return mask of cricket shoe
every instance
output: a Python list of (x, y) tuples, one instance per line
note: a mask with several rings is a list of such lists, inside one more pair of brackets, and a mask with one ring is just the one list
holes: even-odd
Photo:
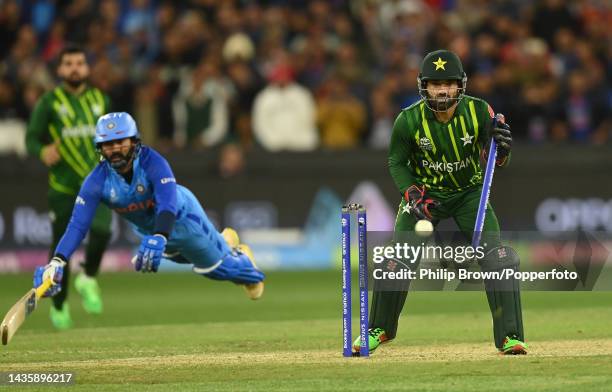
[[(371, 328), (368, 330), (369, 342), (369, 351), (372, 352), (378, 348), (381, 344), (390, 340), (387, 337), (386, 332), (381, 328)], [(353, 353), (355, 354), (359, 353), (361, 344), (361, 338), (359, 335), (355, 340), (353, 344)]]
[(101, 297), (101, 292), (96, 279), (88, 276), (81, 272), (76, 278), (74, 283), (76, 291), (82, 296), (82, 305), (85, 311), (90, 314), (101, 314), (103, 310), (103, 305)]
[(513, 336), (508, 336), (504, 339), (502, 349), (501, 347), (500, 352), (504, 355), (523, 355), (527, 354), (528, 345), (520, 340), (518, 340), (516, 336), (512, 335)]
[[(261, 281), (256, 283), (248, 283), (242, 285), (244, 288), (248, 297), (253, 300), (257, 300), (263, 295), (264, 289), (264, 283), (265, 282)], [(255, 263), (254, 258), (252, 251), (248, 245), (244, 244), (239, 244), (236, 248), (237, 250), (247, 256), (254, 268), (259, 269)]]
[(221, 233), (222, 237), (223, 237), (230, 248), (235, 248), (240, 244), (239, 239), (239, 237), (237, 233), (234, 229), (227, 227)]
[(73, 324), (70, 314), (69, 306), (67, 303), (63, 303), (62, 309), (58, 310), (52, 305), (50, 308), (50, 318), (53, 325), (56, 329), (61, 330), (66, 330), (71, 328)]
[[(240, 244), (239, 236), (235, 230), (228, 227), (223, 230), (221, 234), (227, 243), (232, 249), (236, 249), (247, 256), (255, 268), (257, 268), (254, 260), (254, 256), (249, 246), (245, 244)], [(259, 299), (263, 295), (264, 287), (264, 282), (257, 282), (259, 283), (247, 284), (242, 285), (246, 292), (248, 297), (254, 300)]]

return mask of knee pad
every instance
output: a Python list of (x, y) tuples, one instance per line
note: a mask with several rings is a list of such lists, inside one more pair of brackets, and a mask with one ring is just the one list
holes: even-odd
[(198, 274), (202, 275), (215, 280), (227, 280), (239, 284), (251, 284), (261, 282), (265, 276), (263, 272), (256, 268), (248, 257), (244, 254), (240, 252), (230, 252), (215, 264), (209, 267), (200, 267), (194, 266), (193, 271)]
[(520, 263), (520, 259), (518, 253), (512, 248), (508, 246), (500, 246), (490, 250), (479, 263), (482, 270), (485, 271), (495, 271), (502, 270), (506, 268), (512, 268), (516, 269)]

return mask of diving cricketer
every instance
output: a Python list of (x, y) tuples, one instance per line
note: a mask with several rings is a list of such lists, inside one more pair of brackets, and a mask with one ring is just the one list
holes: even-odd
[[(52, 243), (50, 251), (51, 255), (67, 225), (80, 187), (84, 179), (99, 161), (93, 141), (96, 122), (100, 116), (109, 111), (109, 98), (98, 89), (87, 85), (87, 80), (90, 72), (85, 53), (80, 47), (68, 46), (61, 51), (58, 58), (57, 73), (62, 83), (41, 97), (37, 103), (30, 118), (26, 135), (26, 144), (29, 155), (38, 157), (49, 169), (49, 185), (47, 197), (52, 227)], [(110, 225), (112, 216), (109, 209), (103, 206), (96, 211), (85, 253), (84, 272), (80, 273), (75, 280), (75, 289), (81, 294), (83, 307), (89, 314), (100, 314), (103, 310), (103, 305), (98, 284), (95, 278), (98, 272), (102, 256), (111, 237)], [(67, 329), (73, 326), (67, 299), (70, 268), (66, 268), (62, 282), (63, 288), (60, 294), (54, 297), (50, 313), (52, 324), (58, 329)]]
[(178, 184), (167, 161), (155, 150), (141, 144), (136, 123), (127, 112), (105, 114), (98, 120), (95, 133), (95, 143), (104, 158), (86, 178), (78, 194), (70, 222), (49, 263), (36, 269), (34, 276), (34, 288), (38, 287), (50, 278), (56, 283), (45, 292), (43, 296), (52, 296), (61, 291), (62, 276), (67, 261), (83, 239), (93, 222), (96, 209), (102, 202), (128, 221), (142, 239), (137, 254), (132, 261), (136, 270), (144, 272), (157, 272), (163, 256), (178, 263), (191, 264), (195, 273), (216, 280), (226, 280), (243, 286), (249, 299), (259, 299), (264, 291), (264, 274), (255, 266), (252, 253), (247, 245), (241, 244), (235, 231), (229, 228), (219, 233), (211, 223), (196, 197), (186, 188)]
[[(488, 142), (493, 138), (497, 144), (497, 166), (503, 167), (509, 164), (512, 139), (510, 128), (505, 122), (493, 122), (494, 110), (482, 99), (465, 95), (467, 78), (460, 60), (457, 55), (447, 50), (439, 50), (427, 54), (422, 62), (417, 82), (421, 100), (400, 112), (394, 123), (388, 159), (390, 173), (402, 197), (395, 225), (395, 232), (413, 231), (417, 220), (426, 219), (436, 225), (443, 219), (452, 218), (468, 242), (472, 238), (483, 182), (483, 174), (480, 164), (481, 157), (486, 160)], [(502, 354), (526, 354), (527, 346), (524, 342), (521, 301), (517, 281), (502, 282), (490, 280), (484, 282), (488, 301), (493, 320), (494, 344)], [(374, 287), (369, 324), (369, 348), (373, 351), (382, 343), (396, 337), (399, 317), (407, 296), (409, 281), (403, 287), (395, 291), (378, 290)], [(482, 270), (493, 271), (519, 267), (519, 258), (514, 249), (501, 245), (499, 224), (493, 208), (488, 203), (484, 223), (483, 240), (486, 244), (484, 256), (479, 262)], [(353, 344), (353, 351), (359, 351), (360, 341), (359, 337)]]

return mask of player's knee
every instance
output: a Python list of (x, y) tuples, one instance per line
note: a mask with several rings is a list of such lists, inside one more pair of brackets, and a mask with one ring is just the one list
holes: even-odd
[(508, 268), (518, 268), (520, 261), (518, 253), (512, 248), (508, 246), (500, 246), (490, 250), (483, 258), (480, 262), (481, 269), (484, 271), (496, 271)]
[(262, 271), (256, 268), (246, 255), (234, 252), (230, 252), (216, 263), (209, 267), (194, 266), (193, 271), (199, 274), (215, 280), (226, 280), (241, 284), (248, 284), (257, 283), (263, 280), (265, 276)]

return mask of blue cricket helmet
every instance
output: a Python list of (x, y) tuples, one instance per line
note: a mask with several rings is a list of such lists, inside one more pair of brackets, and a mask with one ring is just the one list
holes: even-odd
[(134, 137), (139, 139), (140, 136), (135, 122), (131, 115), (125, 112), (114, 112), (101, 116), (98, 120), (96, 126), (94, 142), (98, 144), (114, 140)]

